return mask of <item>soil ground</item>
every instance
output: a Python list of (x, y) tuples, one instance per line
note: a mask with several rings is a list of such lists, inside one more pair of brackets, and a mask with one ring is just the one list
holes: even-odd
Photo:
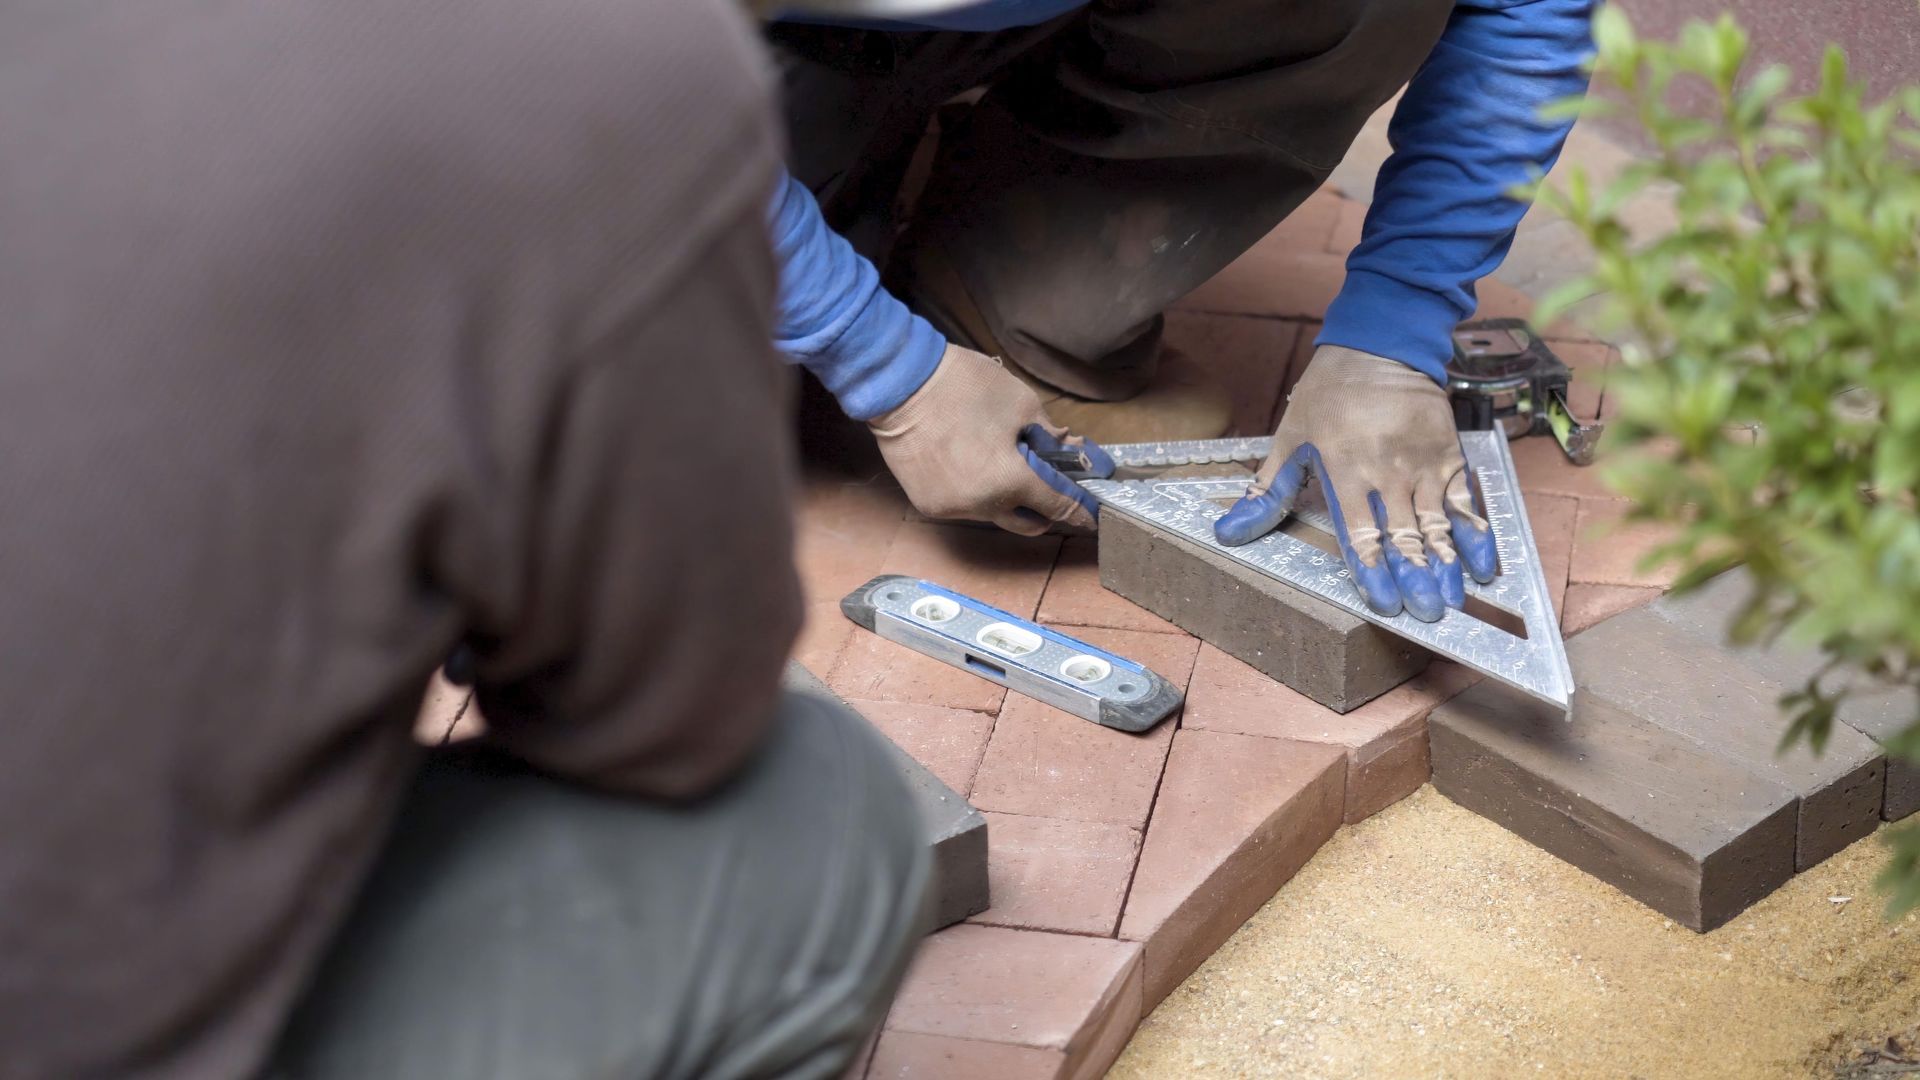
[(1487, 1077), (1743, 1078), (1878, 1075), (1908, 1046), (1920, 1017), (1920, 919), (1888, 923), (1872, 884), (1886, 857), (1880, 838), (1871, 836), (1804, 874), (1721, 929), (1698, 936), (1427, 788), (1337, 836), (1214, 956), (1150, 1015), (1110, 1074), (1116, 1080), (1175, 1077)]

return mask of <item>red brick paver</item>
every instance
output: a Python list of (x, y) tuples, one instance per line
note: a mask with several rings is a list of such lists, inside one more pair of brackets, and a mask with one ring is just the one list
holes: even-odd
[(1121, 937), (1145, 942), (1145, 996), (1149, 1008), (1167, 995), (1311, 857), (1341, 823), (1344, 801), (1344, 753), (1335, 746), (1208, 731), (1182, 730), (1175, 740), (1121, 928)]
[(991, 907), (970, 920), (978, 924), (1113, 937), (1140, 850), (1141, 834), (1137, 828), (1109, 823), (991, 813), (987, 813)]
[(838, 600), (879, 573), (881, 565), (909, 510), (904, 494), (886, 474), (857, 482), (838, 476), (811, 474), (802, 483), (796, 542), (796, 558), (809, 601), (817, 603)]
[(1677, 569), (1669, 564), (1644, 569), (1641, 564), (1646, 555), (1676, 535), (1672, 527), (1656, 523), (1629, 522), (1625, 519), (1630, 505), (1623, 500), (1588, 499), (1581, 503), (1572, 579), (1578, 583), (1667, 588), (1677, 575)]
[(953, 667), (865, 631), (856, 629), (837, 663), (825, 680), (841, 698), (911, 703), (992, 713), (998, 711), (1007, 694), (1004, 688), (970, 672)]
[(1274, 407), (1287, 383), (1301, 324), (1254, 316), (1175, 311), (1168, 313), (1165, 334), (1167, 344), (1197, 358), (1206, 358), (1210, 372), (1224, 383), (1234, 407), (1228, 435), (1270, 435), (1274, 418)]
[(961, 924), (928, 937), (916, 957), (885, 1024), (875, 1064), (880, 1065), (890, 1035), (900, 1032), (1005, 1044), (1062, 1053), (1060, 1076), (1099, 1075), (1118, 1053), (1142, 1013), (1141, 946), (1132, 941)]
[(963, 795), (970, 792), (994, 724), (994, 717), (985, 713), (922, 703), (850, 699), (848, 703), (949, 787)]
[(1185, 728), (1323, 744), (1344, 751), (1348, 760), (1346, 821), (1357, 821), (1414, 791), (1427, 779), (1425, 719), (1434, 707), (1465, 689), (1477, 677), (1454, 664), (1437, 662), (1411, 681), (1344, 715), (1328, 709), (1212, 646), (1202, 645), (1191, 682), (1183, 722)]
[(1182, 633), (1178, 627), (1106, 589), (1099, 582), (1096, 540), (1090, 537), (1073, 537), (1066, 540), (1040, 603), (1039, 621), (1059, 625), (1086, 627), (1102, 627), (1175, 634)]
[(1051, 1080), (1065, 1068), (1067, 1055), (1062, 1051), (1009, 1044), (888, 1030), (881, 1038), (869, 1069), (862, 1074), (869, 1080)]
[(1164, 723), (1149, 733), (1135, 735), (1103, 727), (1017, 694), (1009, 697), (996, 725), (970, 799), (980, 810), (1085, 821), (1107, 822), (1133, 828), (1144, 828), (1174, 729), (1173, 723)]
[(1553, 607), (1556, 613), (1561, 610), (1570, 576), (1578, 522), (1579, 500), (1562, 496), (1523, 493), (1525, 505)]
[(1562, 633), (1569, 636), (1576, 634), (1606, 619), (1656, 599), (1665, 592), (1661, 588), (1594, 584), (1571, 584), (1568, 589), (1565, 608), (1562, 612)]
[(995, 529), (948, 524), (939, 525), (909, 520), (895, 536), (879, 571), (923, 578), (1023, 618), (1033, 618), (1061, 545), (1059, 536), (1025, 537)]

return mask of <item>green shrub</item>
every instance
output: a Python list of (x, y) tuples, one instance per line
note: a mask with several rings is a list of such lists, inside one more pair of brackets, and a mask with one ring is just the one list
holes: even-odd
[[(1790, 96), (1791, 74), (1779, 65), (1748, 71), (1748, 37), (1732, 19), (1688, 25), (1676, 42), (1640, 41), (1616, 5), (1596, 18), (1597, 83), (1619, 93), (1586, 101), (1585, 111), (1628, 109), (1658, 149), (1601, 191), (1577, 171), (1558, 189), (1540, 185), (1536, 195), (1582, 230), (1596, 257), (1592, 271), (1543, 303), (1542, 324), (1576, 300), (1596, 294), (1597, 326), (1622, 336), (1627, 363), (1608, 389), (1623, 403), (1610, 432), (1609, 482), (1634, 501), (1638, 517), (1677, 525), (1677, 539), (1650, 557), (1680, 562), (1679, 592), (1738, 562), (1749, 566), (1755, 591), (1728, 631), (1737, 643), (1769, 642), (1783, 635), (1820, 649), (1825, 668), (1781, 703), (1789, 717), (1782, 747), (1804, 738), (1820, 750), (1846, 695), (1920, 686), (1920, 204), (1920, 87), (1908, 87), (1871, 105), (1837, 46), (1828, 48), (1815, 90)], [(1920, 906), (1920, 826), (1892, 831), (1893, 859), (1882, 882), (1894, 913)], [(1673, 195), (1679, 225), (1656, 238), (1631, 238), (1620, 210), (1651, 184)], [(1668, 92), (1689, 79), (1712, 87), (1712, 107), (1690, 110), (1674, 107)], [(1888, 751), (1920, 760), (1920, 714)]]

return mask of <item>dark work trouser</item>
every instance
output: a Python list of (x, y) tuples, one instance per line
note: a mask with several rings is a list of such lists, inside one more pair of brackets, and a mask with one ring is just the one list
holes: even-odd
[[(1327, 2), (1097, 0), (1088, 8), (1043, 26), (989, 34), (901, 33), (783, 25), (770, 33), (783, 62), (793, 173), (819, 196), (829, 221), (871, 258), (886, 255), (895, 195), (931, 111), (960, 92), (987, 85), (978, 106), (942, 116), (939, 158), (888, 276), (896, 292), (953, 338), (970, 337), (952, 311), (956, 283), (1008, 359), (1057, 388), (1096, 400), (1124, 399), (1142, 388), (1154, 373), (1163, 309), (1232, 261), (1297, 207), (1337, 165), (1365, 120), (1414, 74), (1443, 29), (1452, 5), (1444, 0), (1331, 0)], [(936, 284), (934, 269), (953, 274), (952, 284)]]
[(744, 773), (705, 801), (679, 808), (609, 796), (541, 777), (501, 759), (457, 750), (439, 756), (419, 775), (368, 885), (285, 1033), (270, 1076), (321, 1080), (619, 1078), (837, 1077), (879, 1021), (917, 938), (930, 870), (910, 798), (878, 735), (857, 716), (817, 698), (788, 694), (769, 743)]

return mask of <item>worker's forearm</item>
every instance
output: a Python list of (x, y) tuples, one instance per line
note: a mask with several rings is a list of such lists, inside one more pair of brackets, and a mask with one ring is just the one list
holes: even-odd
[(884, 289), (874, 266), (827, 226), (810, 191), (784, 174), (772, 200), (770, 223), (779, 280), (775, 317), (775, 343), (785, 357), (807, 367), (833, 394), (850, 417), (863, 421), (897, 408), (929, 379), (947, 344), (935, 329)]
[(1328, 312), (1318, 343), (1344, 346), (1402, 361), (1439, 380), (1451, 352), (1450, 331), (1475, 309), (1474, 285), (1503, 261), (1527, 205), (1509, 193), (1554, 163), (1572, 123), (1540, 120), (1543, 105), (1584, 91), (1593, 0), (1464, 0), (1396, 110), (1388, 135), (1395, 151), (1383, 167), (1360, 242), (1348, 259), (1348, 280)]

